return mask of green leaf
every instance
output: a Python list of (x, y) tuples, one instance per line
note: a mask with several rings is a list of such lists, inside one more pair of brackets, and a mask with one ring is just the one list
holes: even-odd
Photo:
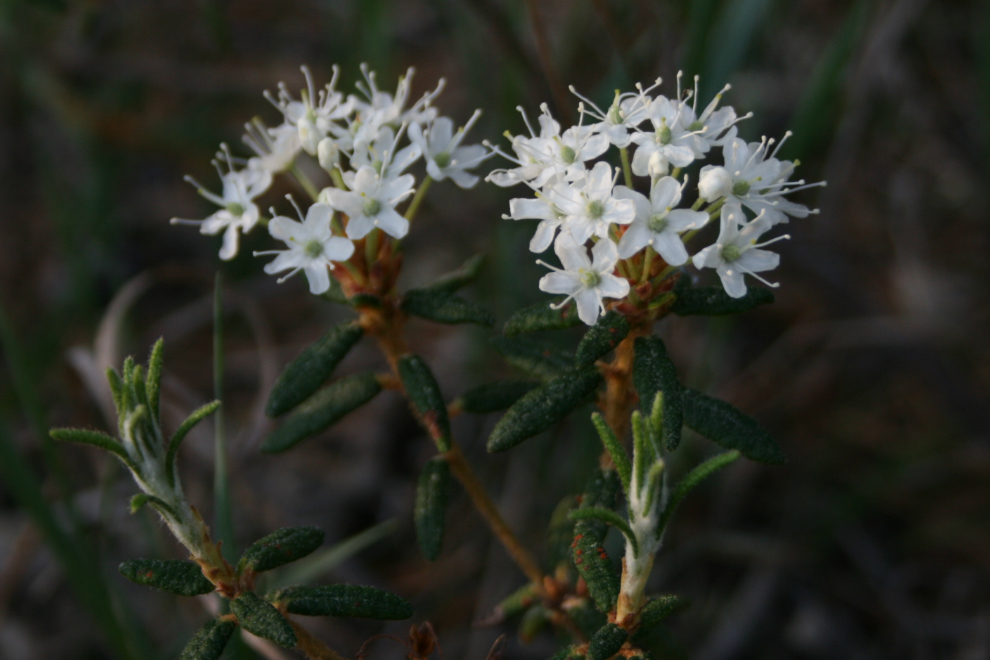
[(762, 304), (774, 303), (775, 298), (771, 290), (767, 288), (749, 286), (746, 294), (740, 298), (733, 298), (728, 295), (721, 286), (686, 288), (676, 292), (677, 298), (669, 310), (680, 316), (701, 315), (712, 316), (734, 314), (744, 312)]
[(557, 377), (529, 392), (512, 405), (496, 425), (489, 437), (487, 446), (489, 452), (497, 452), (506, 450), (533, 436), (547, 430), (591, 397), (602, 382), (602, 377), (596, 369), (574, 370)]
[(334, 585), (288, 587), (269, 593), (266, 597), (269, 601), (285, 608), (287, 613), (308, 616), (355, 617), (382, 620), (404, 620), (410, 618), (414, 613), (412, 605), (400, 597), (384, 590), (366, 586), (336, 584)]
[(578, 346), (575, 358), (575, 365), (579, 368), (588, 368), (594, 366), (595, 362), (615, 349), (618, 345), (629, 333), (629, 323), (625, 316), (613, 310), (599, 318), (595, 326), (587, 331)]
[(368, 402), (381, 391), (381, 385), (376, 375), (370, 372), (364, 372), (342, 378), (320, 390), (304, 403), (275, 430), (262, 444), (261, 451), (267, 453), (277, 453), (288, 449), (304, 439), (322, 431), (349, 413)]
[(454, 324), (471, 323), (481, 325), (485, 327), (492, 327), (495, 321), (493, 316), (486, 310), (480, 306), (463, 298), (441, 290), (420, 289), (407, 291), (402, 297), (401, 309), (408, 314), (443, 324)]
[(418, 355), (408, 354), (399, 359), (398, 367), (399, 375), (413, 409), (414, 414), (433, 439), (441, 453), (449, 452), (451, 445), (451, 437), (446, 404), (431, 370)]
[(477, 278), (484, 263), (484, 254), (479, 254), (471, 257), (457, 269), (441, 276), (422, 289), (425, 290), (446, 293), (452, 293), (472, 282)]
[(577, 603), (568, 607), (567, 611), (569, 616), (577, 628), (585, 638), (589, 639), (608, 622), (607, 615), (602, 613), (590, 598), (581, 598)]
[(783, 464), (786, 460), (784, 453), (776, 442), (757, 422), (726, 402), (711, 397), (691, 389), (683, 389), (684, 423), (693, 430), (712, 441), (728, 449), (737, 449), (746, 457), (752, 460), (772, 465)]
[(521, 587), (504, 599), (495, 607), (493, 618), (500, 622), (521, 614), (540, 601), (539, 594), (533, 583), (528, 583)]
[(357, 293), (348, 299), (348, 304), (355, 309), (366, 308), (371, 308), (378, 309), (382, 307), (382, 302), (378, 297), (372, 294), (364, 293)]
[(230, 638), (236, 629), (237, 625), (234, 621), (217, 618), (207, 622), (194, 636), (189, 642), (181, 654), (178, 660), (219, 660)]
[(507, 320), (503, 328), (503, 334), (507, 337), (513, 337), (520, 334), (546, 330), (567, 328), (576, 326), (581, 323), (574, 301), (570, 301), (559, 309), (555, 309), (545, 302), (540, 302), (517, 311)]
[(682, 389), (677, 376), (676, 369), (669, 357), (663, 342), (659, 337), (642, 337), (636, 339), (634, 344), (633, 379), (643, 413), (649, 419), (658, 393), (662, 392), (663, 435), (669, 452), (677, 448), (680, 442), (683, 417)]
[(301, 526), (280, 529), (258, 540), (245, 550), (238, 565), (238, 572), (250, 570), (256, 573), (270, 570), (297, 560), (310, 554), (322, 545), (324, 538), (324, 531), (314, 526)]
[(574, 521), (583, 520), (596, 520), (615, 527), (629, 540), (633, 547), (635, 555), (638, 556), (639, 548), (635, 535), (626, 520), (610, 509), (599, 507), (582, 507), (569, 512), (569, 518)]
[(614, 623), (609, 623), (601, 628), (589, 642), (588, 652), (587, 655), (588, 660), (607, 660), (617, 653), (625, 642), (628, 636), (627, 631)]
[(673, 513), (681, 501), (698, 485), (707, 477), (738, 459), (740, 455), (739, 451), (733, 450), (715, 456), (698, 465), (687, 474), (675, 487), (660, 517), (656, 530), (656, 538), (661, 537)]
[(613, 462), (621, 480), (624, 492), (628, 495), (630, 491), (630, 485), (632, 468), (630, 460), (625, 448), (615, 435), (601, 414), (596, 412), (590, 417), (601, 439)]
[(266, 414), (271, 417), (282, 415), (307, 399), (328, 379), (338, 364), (363, 335), (363, 328), (356, 322), (348, 322), (334, 327), (307, 348), (285, 368), (274, 384), (266, 406)]
[(687, 607), (687, 602), (675, 595), (665, 595), (650, 600), (640, 613), (640, 625), (633, 637), (633, 641), (638, 641), (645, 637), (664, 621), (670, 615)]
[(177, 560), (136, 559), (123, 562), (119, 566), (119, 571), (125, 577), (135, 583), (160, 589), (181, 596), (194, 596), (213, 592), (216, 588), (203, 574), (200, 566), (191, 561)]
[(164, 355), (164, 343), (163, 338), (159, 338), (154, 345), (149, 358), (148, 369), (146, 380), (146, 392), (153, 419), (160, 420), (160, 392)]
[(236, 615), (241, 626), (246, 630), (257, 636), (271, 641), (286, 648), (293, 648), (296, 644), (296, 635), (290, 624), (275, 607), (252, 592), (243, 592), (236, 598), (230, 601), (230, 609)]
[[(576, 568), (587, 584), (590, 597), (602, 613), (607, 614), (613, 609), (620, 590), (620, 576), (605, 552), (602, 543), (608, 531), (608, 525), (596, 519), (578, 520), (574, 527), (574, 541), (572, 545), (572, 555)], [(618, 492), (620, 488), (620, 479), (616, 470), (595, 470), (587, 485), (581, 501), (581, 508), (597, 508), (614, 509)]]
[(165, 473), (170, 485), (174, 484), (175, 475), (174, 470), (174, 466), (178, 450), (185, 437), (191, 429), (203, 419), (216, 411), (221, 405), (221, 401), (217, 400), (202, 406), (194, 411), (179, 427), (171, 438), (168, 444), (166, 454), (166, 464)]
[(348, 304), (348, 300), (339, 282), (336, 278), (332, 277), (330, 279), (330, 288), (321, 295), (328, 300), (335, 303), (346, 305)]
[(71, 428), (56, 428), (50, 430), (51, 437), (62, 442), (72, 442), (82, 444), (87, 444), (98, 447), (115, 455), (132, 471), (138, 470), (131, 461), (122, 444), (116, 439), (102, 432), (94, 430)]
[(492, 337), (491, 342), (494, 349), (512, 366), (532, 376), (545, 380), (551, 379), (573, 368), (574, 356), (549, 345), (530, 339), (512, 339), (504, 337)]
[(524, 644), (528, 644), (543, 630), (549, 625), (551, 620), (549, 611), (540, 604), (536, 604), (527, 610), (524, 614), (519, 624), (518, 631), (519, 638)]
[(490, 413), (506, 409), (515, 403), (521, 397), (539, 385), (536, 381), (503, 381), (483, 384), (468, 391), (458, 398), (458, 403), (462, 411), (478, 414)]
[(570, 495), (563, 498), (557, 505), (551, 515), (547, 528), (547, 555), (549, 567), (557, 567), (563, 563), (568, 562), (570, 554), (570, 548), (574, 535), (573, 531), (574, 523), (568, 516), (571, 510), (577, 506), (578, 497)]
[(449, 497), (450, 483), (449, 463), (442, 457), (435, 457), (426, 463), (419, 477), (414, 510), (414, 518), (418, 543), (427, 561), (434, 561), (440, 553), (445, 525), (445, 516)]
[(169, 515), (174, 519), (178, 519), (175, 511), (165, 502), (159, 498), (142, 492), (134, 495), (129, 502), (129, 510), (131, 514), (135, 514), (146, 505), (150, 505), (158, 511), (162, 515)]

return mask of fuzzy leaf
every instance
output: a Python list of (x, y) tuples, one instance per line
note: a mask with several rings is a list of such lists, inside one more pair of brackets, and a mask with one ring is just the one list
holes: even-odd
[(235, 622), (218, 618), (207, 622), (193, 637), (188, 643), (180, 655), (179, 660), (219, 660), (230, 638), (238, 626)]
[(258, 540), (245, 550), (238, 565), (238, 573), (248, 569), (256, 573), (270, 570), (295, 561), (310, 554), (322, 545), (324, 538), (324, 531), (314, 526), (299, 526), (280, 529)]
[(400, 358), (398, 365), (399, 376), (412, 405), (413, 411), (423, 427), (428, 431), (441, 453), (449, 452), (451, 445), (451, 437), (446, 404), (435, 379), (427, 364), (417, 355), (409, 354)]
[(609, 623), (601, 628), (589, 642), (589, 644), (587, 656), (588, 660), (607, 660), (617, 653), (625, 642), (628, 636), (627, 631), (614, 623)]
[(556, 348), (531, 339), (512, 339), (504, 337), (493, 337), (491, 341), (493, 348), (512, 366), (532, 376), (545, 380), (551, 379), (573, 368), (574, 359), (572, 355)]
[(62, 442), (71, 442), (95, 446), (114, 454), (132, 470), (136, 469), (127, 454), (122, 444), (116, 439), (102, 432), (94, 430), (73, 428), (57, 428), (49, 430), (51, 437)]
[(626, 520), (610, 509), (599, 507), (583, 507), (574, 510), (569, 513), (569, 518), (574, 521), (585, 520), (596, 520), (615, 527), (627, 538), (632, 545), (636, 555), (638, 555), (639, 549), (636, 537)]
[(435, 560), (440, 553), (445, 525), (445, 519), (450, 487), (450, 472), (448, 463), (444, 457), (435, 457), (426, 463), (420, 475), (416, 495), (414, 515), (418, 543), (426, 559), (430, 561)]
[(363, 328), (356, 322), (348, 322), (334, 327), (307, 348), (285, 368), (274, 384), (266, 406), (266, 414), (271, 417), (282, 415), (306, 400), (326, 381), (339, 363), (363, 335)]
[(523, 615), (519, 623), (518, 630), (519, 639), (525, 644), (531, 643), (535, 637), (549, 625), (551, 620), (551, 615), (549, 611), (540, 604), (536, 604), (528, 609)]
[(356, 293), (347, 300), (348, 304), (355, 309), (368, 308), (380, 309), (383, 306), (381, 300), (375, 295), (367, 293)]
[(159, 498), (142, 492), (136, 494), (130, 499), (129, 506), (129, 512), (134, 515), (146, 505), (150, 505), (157, 510), (162, 515), (169, 515), (174, 518), (177, 518), (175, 511), (169, 505)]
[(507, 409), (528, 392), (540, 384), (534, 381), (502, 381), (483, 384), (470, 390), (459, 397), (458, 401), (461, 409), (466, 412), (478, 414), (489, 413)]
[(368, 402), (381, 391), (381, 384), (374, 373), (365, 372), (344, 377), (321, 389), (302, 405), (265, 439), (260, 451), (267, 453), (276, 453), (288, 449), (304, 439), (322, 431), (349, 413)]
[(383, 620), (404, 620), (413, 616), (413, 608), (407, 601), (387, 591), (367, 586), (337, 584), (318, 586), (297, 586), (280, 589), (270, 593), (265, 597), (268, 601), (284, 607), (287, 613), (308, 616), (356, 617)]
[(784, 453), (774, 439), (757, 422), (726, 402), (714, 398), (690, 389), (683, 389), (683, 402), (684, 424), (706, 438), (728, 449), (737, 449), (746, 457), (752, 460), (773, 465), (783, 464), (786, 460)]
[(596, 412), (590, 417), (601, 439), (613, 462), (621, 480), (624, 492), (628, 495), (630, 487), (632, 467), (630, 459), (625, 448), (615, 435), (601, 414)]
[[(572, 545), (572, 555), (576, 567), (588, 586), (589, 594), (602, 614), (608, 614), (614, 606), (620, 590), (620, 577), (601, 545), (608, 531), (608, 525), (596, 519), (578, 520), (574, 527), (574, 541)], [(616, 471), (599, 469), (592, 476), (587, 485), (581, 501), (581, 508), (596, 508), (614, 509), (618, 492), (620, 488), (620, 479)]]
[(650, 419), (657, 392), (663, 392), (663, 434), (668, 451), (676, 449), (680, 442), (683, 417), (682, 389), (674, 366), (667, 353), (664, 343), (657, 337), (642, 337), (636, 339), (634, 346), (633, 379), (643, 414)]
[(571, 301), (559, 309), (555, 309), (545, 302), (541, 302), (524, 308), (512, 314), (503, 327), (503, 334), (507, 337), (513, 337), (520, 334), (546, 330), (567, 328), (576, 326), (581, 323), (577, 313), (576, 304)]
[(575, 364), (578, 368), (587, 367), (592, 367), (596, 361), (615, 349), (618, 345), (629, 333), (629, 323), (625, 316), (613, 310), (598, 319), (598, 321), (585, 334), (578, 346), (575, 358)]
[(521, 614), (540, 601), (539, 594), (535, 587), (532, 583), (527, 583), (508, 596), (496, 606), (493, 618), (500, 622)]
[(446, 293), (452, 293), (472, 282), (477, 278), (484, 263), (484, 254), (479, 254), (473, 256), (458, 268), (439, 277), (422, 289), (425, 290)]
[(213, 592), (216, 588), (202, 573), (200, 566), (191, 561), (175, 560), (136, 559), (123, 562), (119, 566), (119, 571), (125, 577), (135, 583), (160, 589), (180, 596), (194, 596)]
[(687, 602), (675, 595), (665, 595), (650, 600), (640, 613), (640, 624), (633, 638), (635, 642), (642, 639), (656, 628), (670, 615), (687, 607)]
[(164, 355), (164, 345), (163, 338), (159, 338), (154, 345), (149, 360), (146, 381), (146, 392), (150, 409), (155, 420), (160, 419), (160, 392)]
[(512, 405), (495, 426), (488, 440), (488, 452), (497, 452), (506, 450), (550, 428), (591, 397), (602, 381), (602, 377), (596, 369), (576, 370), (561, 375), (529, 392)]
[(237, 598), (230, 601), (230, 609), (236, 615), (241, 626), (246, 630), (258, 636), (271, 641), (286, 648), (293, 648), (296, 644), (296, 635), (290, 624), (274, 606), (262, 599), (253, 592), (242, 592)]
[(219, 399), (199, 407), (180, 425), (171, 438), (167, 446), (166, 455), (166, 467), (165, 474), (170, 483), (174, 483), (174, 464), (178, 450), (183, 440), (190, 430), (203, 419), (213, 413), (222, 406)]
[(687, 474), (675, 487), (660, 517), (656, 530), (657, 539), (661, 537), (673, 513), (679, 504), (696, 486), (713, 473), (737, 460), (740, 455), (739, 451), (733, 450), (715, 456), (698, 465)]
[(489, 312), (480, 306), (465, 299), (442, 290), (421, 289), (407, 291), (402, 298), (401, 309), (408, 314), (443, 324), (454, 324), (471, 323), (489, 327), (494, 325), (495, 319)]
[(773, 303), (775, 299), (774, 295), (770, 289), (759, 287), (748, 287), (746, 294), (740, 298), (733, 298), (728, 295), (721, 286), (692, 288), (688, 287), (675, 291), (677, 297), (669, 311), (681, 316), (696, 315), (704, 315), (708, 316), (733, 314), (747, 311), (761, 304)]
[(581, 598), (576, 604), (569, 606), (567, 611), (569, 616), (577, 628), (585, 638), (591, 639), (595, 633), (608, 623), (607, 615), (602, 613), (590, 598)]

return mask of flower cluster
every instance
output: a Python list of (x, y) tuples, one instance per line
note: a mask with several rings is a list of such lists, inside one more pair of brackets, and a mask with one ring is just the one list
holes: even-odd
[[(284, 243), (287, 249), (258, 252), (254, 255), (278, 255), (264, 269), (269, 274), (290, 271), (281, 281), (303, 270), (315, 295), (327, 292), (331, 285), (330, 275), (342, 263), (350, 274), (350, 282), (363, 277), (348, 262), (355, 253), (354, 241), (370, 240), (377, 251), (381, 232), (399, 240), (406, 235), (419, 198), (414, 198), (404, 215), (396, 208), (417, 192), (415, 176), (405, 171), (423, 157), (427, 174), (418, 191), (424, 193), (430, 181), (449, 179), (462, 188), (473, 188), (479, 177), (468, 172), (492, 154), (482, 145), (462, 145), (462, 140), (481, 114), (477, 110), (464, 127), (455, 130), (454, 121), (440, 115), (432, 103), (445, 86), (442, 78), (435, 89), (410, 103), (413, 68), (400, 80), (394, 94), (379, 89), (375, 74), (362, 64), (363, 81), (356, 85), (359, 94), (347, 94), (336, 90), (340, 72), (335, 65), (330, 83), (317, 91), (307, 67), (302, 68), (307, 84), (296, 99), (282, 83), (276, 96), (266, 92), (266, 97), (283, 115), (283, 123), (271, 129), (258, 119), (246, 125), (244, 141), (256, 155), (247, 159), (234, 158), (225, 144), (215, 163), (224, 187), (221, 195), (214, 194), (192, 178), (186, 177), (204, 197), (221, 208), (204, 220), (172, 219), (173, 224), (197, 224), (203, 234), (224, 234), (220, 258), (230, 260), (238, 253), (239, 238), (260, 223), (266, 224), (272, 237)], [(290, 173), (307, 191), (314, 202), (305, 212), (293, 201), (299, 220), (281, 216), (272, 208), (270, 218), (262, 217), (255, 200), (270, 188), (275, 174)], [(316, 159), (332, 183), (321, 189), (315, 187), (296, 164), (303, 153)]]
[[(541, 290), (567, 296), (560, 306), (575, 299), (581, 320), (592, 326), (604, 311), (606, 297), (642, 309), (668, 288), (664, 284), (677, 268), (691, 260), (696, 268), (715, 268), (728, 295), (737, 298), (746, 294), (745, 274), (775, 287), (757, 274), (777, 267), (779, 256), (762, 248), (786, 235), (759, 244), (758, 239), (775, 225), (815, 212), (784, 197), (809, 185), (790, 179), (797, 164), (776, 157), (783, 140), (775, 147), (772, 139), (750, 144), (737, 137), (736, 123), (752, 115), (738, 116), (732, 107), (718, 107), (727, 86), (699, 113), (697, 103), (697, 76), (694, 90), (682, 90), (679, 73), (676, 97), (651, 96), (661, 81), (646, 89), (638, 84), (634, 93), (617, 93), (606, 111), (571, 90), (579, 99), (580, 124), (563, 130), (544, 104), (536, 131), (521, 108), (530, 135), (507, 135), (513, 153), (492, 146), (493, 150), (513, 163), (513, 167), (492, 171), (487, 180), (502, 187), (523, 184), (533, 189), (536, 197), (512, 199), (507, 220), (540, 220), (529, 247), (538, 254), (553, 246), (563, 265), (540, 280)], [(699, 172), (696, 201), (688, 208), (680, 208), (689, 177), (681, 170), (719, 150), (723, 153), (723, 165), (704, 165)], [(689, 256), (687, 244), (697, 231), (718, 216), (721, 230), (715, 243)], [(606, 159), (611, 148), (617, 146), (623, 167), (614, 169)], [(632, 177), (648, 177), (649, 183), (637, 190)], [(616, 185), (624, 169), (624, 185)], [(630, 163), (628, 148), (636, 146)]]

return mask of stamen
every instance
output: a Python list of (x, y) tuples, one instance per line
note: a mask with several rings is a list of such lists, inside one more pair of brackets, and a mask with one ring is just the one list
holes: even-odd
[(287, 198), (296, 210), (301, 222), (305, 222), (304, 217), (300, 208), (296, 202), (291, 194), (286, 194), (286, 200)]

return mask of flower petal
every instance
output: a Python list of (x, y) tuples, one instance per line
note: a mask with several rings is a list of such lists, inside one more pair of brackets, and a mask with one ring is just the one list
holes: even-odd
[(394, 210), (395, 209), (385, 208), (377, 215), (375, 224), (392, 237), (399, 239), (405, 237), (409, 230), (409, 221)]

